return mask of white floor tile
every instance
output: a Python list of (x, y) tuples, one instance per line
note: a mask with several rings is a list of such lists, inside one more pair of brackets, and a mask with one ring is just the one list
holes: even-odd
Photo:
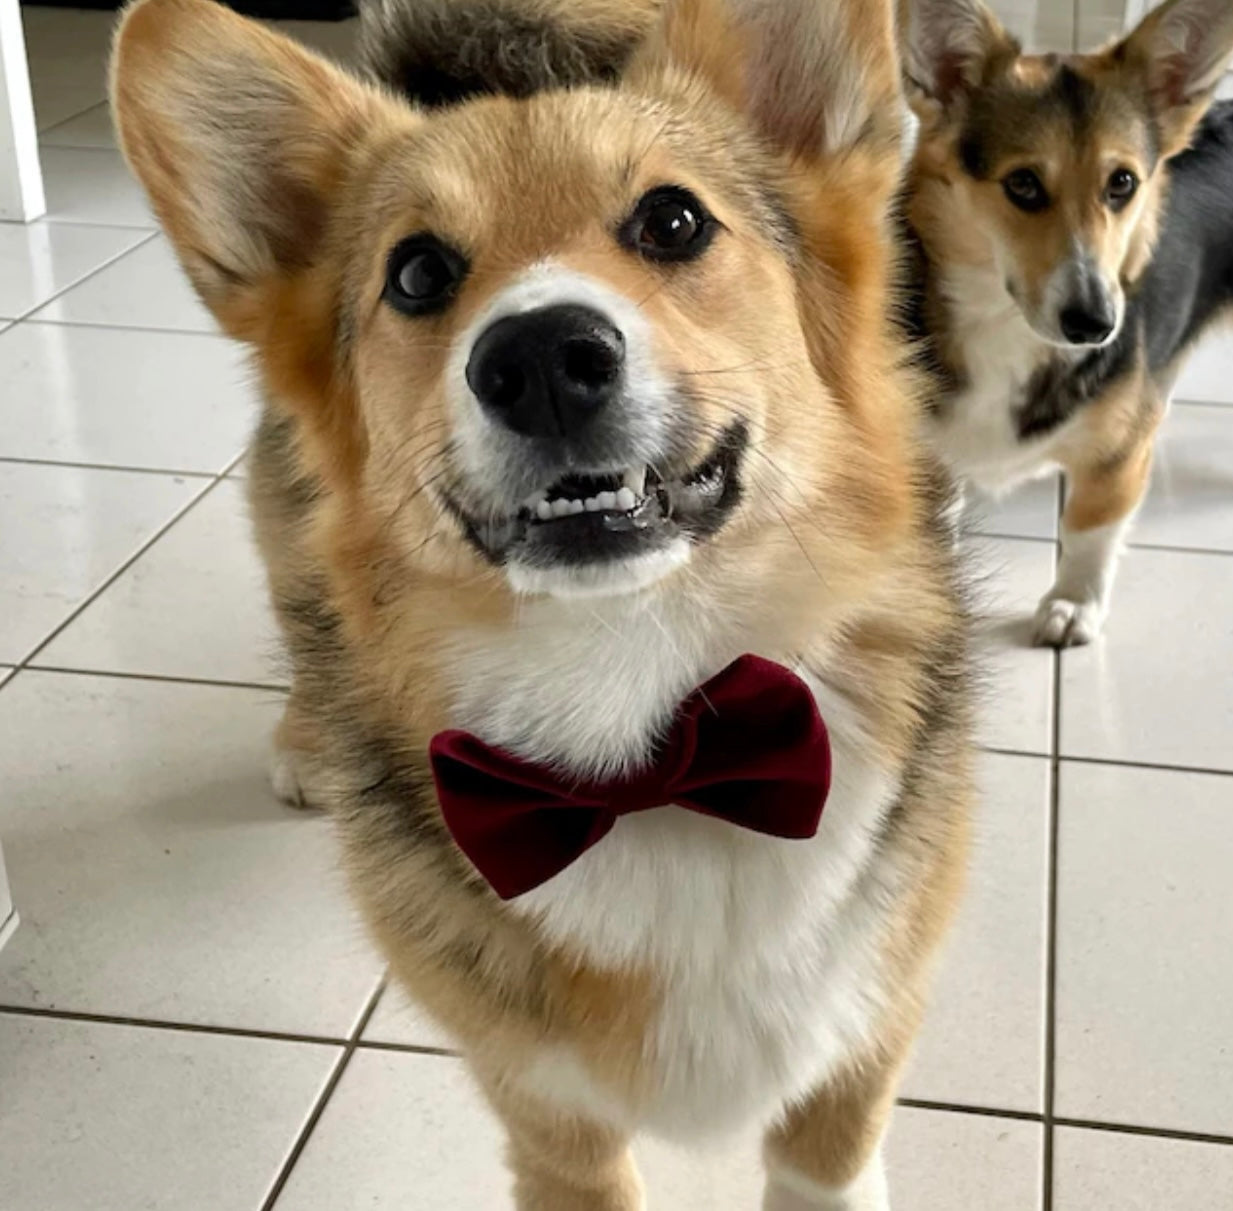
[(102, 103), (43, 132), (40, 137), (40, 143), (45, 147), (93, 148), (116, 150), (117, 143), (109, 105)]
[(147, 233), (141, 231), (41, 222), (28, 225), (0, 222), (0, 318), (15, 319), (39, 306), (147, 238)]
[(969, 883), (956, 929), (951, 939), (903, 1094), (919, 1100), (1039, 1113), (1042, 1109), (1049, 776), (1047, 759), (986, 755), (981, 763), (981, 789)]
[(276, 694), (230, 688), (26, 671), (0, 693), (0, 768), (5, 769), (4, 848), (22, 926), (0, 958), (0, 1004), (335, 1037), (349, 1036), (382, 970), (347, 899), (331, 830), (325, 818), (292, 811), (276, 803), (265, 782), (267, 743), (282, 704)]
[(1061, 741), (1062, 755), (1233, 770), (1233, 611), (1233, 557), (1137, 549), (1124, 557), (1103, 638), (1092, 646), (1068, 652), (1063, 659)]
[(243, 350), (219, 337), (25, 322), (0, 338), (0, 456), (214, 473), (222, 471), (244, 449), (259, 410)]
[(0, 1205), (7, 1211), (104, 1211), (252, 1211), (260, 1205), (336, 1060), (335, 1048), (171, 1031), (0, 1015), (0, 1070), (4, 1075), (4, 1096), (0, 1100)]
[(1056, 539), (1058, 530), (1058, 481), (1053, 476), (1028, 483), (999, 501), (974, 494), (966, 506), (966, 522), (974, 532), (997, 537), (1026, 538), (1052, 540)]
[(1150, 491), (1131, 533), (1131, 543), (1229, 551), (1233, 554), (1233, 408), (1179, 404), (1171, 410), (1158, 443)]
[(389, 1043), (446, 1050), (456, 1049), (457, 1043), (403, 992), (401, 987), (392, 984), (385, 989), (377, 1006), (365, 1029), (362, 1037), (365, 1042)]
[(157, 475), (89, 469), (0, 463), (0, 619), (0, 659), (20, 661), (59, 624), (202, 488), (200, 481)]
[(251, 536), (243, 484), (225, 479), (80, 615), (38, 657), (36, 663), (50, 667), (204, 679), (266, 685), (282, 685), (284, 675), (278, 666), (278, 645), (262, 568)]
[(1053, 655), (1031, 646), (1031, 621), (1038, 599), (1052, 584), (1054, 547), (1047, 543), (998, 539), (977, 539), (970, 541), (970, 572), (974, 576), (978, 613), (981, 618), (978, 651), (985, 677), (979, 693), (978, 732), (981, 743), (991, 747), (1045, 754), (1051, 751), (1053, 700)]
[(160, 236), (136, 249), (37, 313), (37, 319), (153, 329), (164, 329), (217, 333), (217, 325), (197, 298), (164, 238)]
[(1207, 402), (1233, 404), (1233, 336), (1227, 328), (1215, 330), (1205, 338), (1190, 356), (1173, 392), (1173, 398), (1178, 401)]
[(1212, 1211), (1226, 1211), (1233, 1200), (1233, 1147), (1065, 1128), (1058, 1130), (1055, 1137), (1055, 1183), (1054, 1208), (1058, 1211)]
[(44, 146), (41, 151), (48, 220), (103, 224), (139, 228), (154, 228), (157, 222), (140, 187), (117, 150)]
[[(512, 1206), (503, 1158), (503, 1134), (458, 1060), (385, 1052), (357, 1051), (277, 1204), (277, 1211), (336, 1211), (343, 1206), (398, 1211), (410, 1205), (441, 1211), (507, 1211)], [(1021, 1123), (903, 1108), (896, 1116), (887, 1153), (896, 1211), (938, 1211), (942, 1208), (1038, 1211), (1039, 1129)], [(762, 1180), (756, 1140), (741, 1140), (688, 1152), (643, 1140), (635, 1147), (646, 1182), (650, 1211), (748, 1211), (760, 1203)]]
[(1057, 1112), (1059, 1116), (1199, 1132), (1228, 1133), (1233, 1122), (1233, 1055), (1228, 1036), (1233, 1017), (1233, 917), (1228, 910), (1233, 851), (1233, 777), (1097, 766), (1063, 764), (1060, 803), (1057, 992)]

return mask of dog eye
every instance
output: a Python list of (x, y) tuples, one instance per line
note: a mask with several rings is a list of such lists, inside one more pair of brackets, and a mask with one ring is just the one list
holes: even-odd
[(648, 259), (659, 261), (683, 261), (693, 259), (700, 255), (710, 243), (716, 224), (699, 200), (687, 190), (677, 187), (665, 187), (649, 191), (639, 202), (630, 218), (622, 228), (621, 239), (626, 246)]
[(1003, 181), (1003, 189), (1011, 202), (1024, 211), (1035, 212), (1045, 209), (1049, 204), (1049, 196), (1038, 175), (1030, 169), (1019, 169), (1009, 174)]
[(1124, 168), (1113, 171), (1107, 183), (1105, 194), (1107, 202), (1116, 209), (1126, 204), (1136, 193), (1140, 182), (1133, 172)]
[(408, 315), (426, 315), (444, 309), (453, 298), (466, 274), (468, 264), (460, 254), (432, 235), (416, 235), (400, 242), (389, 254), (384, 298), (396, 309)]

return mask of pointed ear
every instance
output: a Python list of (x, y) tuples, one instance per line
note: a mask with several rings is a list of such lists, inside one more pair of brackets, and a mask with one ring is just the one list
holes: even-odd
[(980, 84), (989, 63), (996, 58), (1012, 58), (1020, 52), (1019, 45), (980, 0), (897, 0), (905, 79), (911, 92), (947, 106)]
[(710, 88), (747, 115), (766, 138), (780, 150), (805, 159), (838, 155), (860, 143), (897, 144), (904, 129), (891, 0), (668, 0), (662, 28), (649, 39), (646, 58), (670, 64), (704, 79)]
[(320, 251), (330, 208), (346, 172), (350, 150), (374, 127), (387, 103), (380, 96), (287, 39), (237, 15), (213, 0), (143, 0), (129, 9), (117, 33), (112, 62), (111, 96), (123, 150), (203, 300), (235, 335), (247, 336), (245, 316), (253, 313), (262, 289), (310, 264)]
[(1165, 155), (1175, 154), (1185, 147), (1233, 57), (1233, 0), (1172, 0), (1149, 14), (1130, 36), (1108, 53), (1137, 73), (1146, 85), (1162, 135)]

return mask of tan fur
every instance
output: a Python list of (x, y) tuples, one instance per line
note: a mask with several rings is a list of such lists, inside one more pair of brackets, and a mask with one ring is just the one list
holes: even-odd
[[(941, 504), (915, 442), (915, 391), (889, 318), (895, 267), (889, 214), (899, 181), (897, 74), (888, 5), (855, 0), (817, 8), (816, 45), (793, 68), (805, 94), (838, 94), (851, 121), (822, 120), (824, 105), (784, 112), (780, 93), (750, 91), (760, 49), (726, 3), (680, 0), (619, 89), (552, 92), (525, 101), (494, 97), (425, 117), (205, 0), (146, 0), (130, 10), (117, 41), (113, 92), (124, 148), (201, 295), (230, 332), (253, 345), (270, 404), (255, 451), (252, 484), (258, 535), (298, 679), (281, 737), (312, 801), (328, 804), (338, 822), (356, 895), (395, 974), (460, 1041), (510, 1133), (520, 1207), (536, 1211), (637, 1211), (642, 1199), (621, 1132), (550, 1109), (519, 1085), (531, 1055), (567, 1049), (614, 1098), (636, 1109), (653, 1096), (662, 1066), (652, 1028), (667, 977), (652, 966), (605, 970), (543, 937), (535, 923), (496, 899), (449, 841), (424, 773), (428, 738), (453, 722), (447, 654), (470, 634), (518, 636), (519, 607), (502, 574), (473, 552), (440, 502), (440, 486), (467, 491), (452, 451), (443, 379), (452, 340), (511, 277), (546, 255), (638, 301), (657, 335), (659, 357), (694, 384), (696, 458), (739, 408), (752, 428), (747, 490), (736, 516), (662, 592), (670, 603), (702, 586), (717, 616), (765, 603), (745, 647), (813, 661), (870, 722), (870, 750), (905, 784), (882, 848), (908, 875), (884, 935), (883, 980), (892, 1004), (871, 1057), (854, 1056), (850, 1074), (786, 1117), (769, 1146), (816, 1182), (838, 1184), (864, 1165), (879, 1135), (898, 1067), (918, 1019), (930, 957), (952, 911), (964, 858), (970, 782), (969, 724), (963, 678), (966, 620), (952, 590), (949, 546), (934, 520)], [(668, 179), (696, 188), (730, 233), (700, 265), (669, 275), (618, 250), (610, 231), (643, 190)], [(472, 276), (450, 312), (411, 323), (379, 302), (386, 250), (409, 231), (441, 230), (473, 254)], [(792, 215), (800, 247), (786, 249), (766, 184)], [(194, 117), (222, 112), (242, 134)]]

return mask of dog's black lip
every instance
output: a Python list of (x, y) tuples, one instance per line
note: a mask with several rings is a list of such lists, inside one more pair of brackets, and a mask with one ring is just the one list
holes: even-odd
[[(468, 513), (457, 498), (447, 492), (442, 493), (443, 505), (458, 523), (469, 544), (488, 562), (499, 567), (515, 557), (534, 565), (547, 566), (608, 562), (656, 550), (680, 535), (697, 544), (711, 539), (724, 527), (742, 497), (743, 486), (741, 473), (749, 440), (748, 426), (742, 419), (725, 428), (706, 458), (680, 475), (658, 480), (637, 508), (627, 513), (608, 511), (581, 513), (540, 523), (524, 509), (512, 517), (483, 521)], [(679, 498), (685, 491), (717, 475), (722, 479), (719, 497), (692, 511)]]

